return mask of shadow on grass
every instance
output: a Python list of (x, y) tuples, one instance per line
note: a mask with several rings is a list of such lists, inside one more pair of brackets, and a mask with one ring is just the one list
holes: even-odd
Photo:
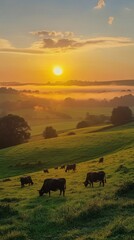
[[(29, 236), (33, 236), (33, 240), (43, 239), (43, 237), (46, 239), (68, 239), (60, 236), (64, 236), (67, 232), (72, 230), (75, 229), (80, 229), (82, 228), (89, 227), (89, 232), (92, 233), (96, 228), (97, 227), (98, 229), (103, 227), (108, 224), (109, 221), (114, 219), (117, 212), (116, 212), (118, 207), (116, 203), (115, 204), (111, 203), (102, 205), (96, 203), (92, 204), (88, 204), (85, 206), (80, 206), (76, 204), (76, 206), (71, 204), (65, 205), (63, 200), (62, 205), (63, 206), (58, 206), (62, 203), (56, 199), (49, 202), (49, 207), (45, 205), (47, 202), (46, 200), (43, 207), (42, 202), (39, 202), (39, 206), (34, 210), (28, 221), (29, 223), (27, 227), (28, 227), (29, 232)], [(59, 205), (55, 207), (56, 208), (51, 207), (56, 203)], [(111, 208), (115, 210), (111, 212)], [(75, 238), (71, 238), (69, 239), (74, 239)], [(57, 236), (57, 238), (53, 237)]]

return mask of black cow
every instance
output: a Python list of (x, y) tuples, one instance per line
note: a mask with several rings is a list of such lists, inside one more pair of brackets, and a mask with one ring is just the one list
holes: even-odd
[(61, 169), (65, 169), (65, 165), (63, 165), (59, 168)]
[(59, 168), (57, 167), (53, 168), (57, 170)]
[(49, 173), (48, 169), (44, 169), (43, 172), (45, 173)]
[(66, 172), (70, 170), (71, 170), (75, 171), (76, 169), (76, 164), (69, 164), (71, 165), (67, 165), (65, 171)]
[(103, 163), (104, 159), (105, 158), (101, 157), (98, 162), (101, 163)]
[(33, 185), (33, 182), (31, 176), (27, 176), (25, 177), (21, 177), (20, 179), (21, 185), (21, 187), (24, 187), (25, 184)]
[(85, 187), (87, 187), (89, 183), (93, 188), (93, 183), (96, 182), (100, 182), (100, 186), (102, 182), (103, 186), (104, 186), (104, 181), (106, 184), (106, 180), (105, 173), (104, 171), (100, 171), (98, 172), (91, 172), (87, 173), (86, 179), (84, 183)]
[(48, 178), (50, 179), (46, 179), (45, 178), (44, 183), (42, 187), (39, 191), (39, 195), (41, 196), (45, 193), (49, 193), (49, 197), (50, 197), (50, 193), (51, 191), (55, 191), (60, 190), (60, 195), (61, 195), (63, 191), (63, 196), (65, 195), (66, 183), (66, 179), (64, 178), (60, 178), (56, 179)]

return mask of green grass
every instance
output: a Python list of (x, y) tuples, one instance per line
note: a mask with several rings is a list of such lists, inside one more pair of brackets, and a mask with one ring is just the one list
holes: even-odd
[[(58, 138), (45, 140), (34, 140), (26, 144), (20, 145), (6, 149), (0, 150), (0, 174), (2, 178), (10, 177), (10, 181), (4, 182), (1, 178), (0, 216), (0, 239), (3, 240), (60, 240), (99, 240), (132, 240), (134, 233), (134, 219), (133, 215), (134, 195), (133, 185), (134, 157), (134, 129), (132, 124), (112, 129), (106, 131), (91, 133), (94, 129), (101, 128), (98, 127), (75, 130), (76, 135), (70, 136), (63, 132)], [(37, 190), (41, 188), (44, 179), (50, 177), (65, 177), (67, 181), (66, 197), (59, 196), (59, 192), (52, 192), (51, 197), (45, 196), (39, 198)], [(86, 173), (90, 171), (97, 171), (103, 169), (106, 173), (107, 182), (104, 187), (99, 187), (99, 183), (94, 183), (94, 188), (84, 187), (83, 182), (86, 177)], [(77, 162), (77, 169), (76, 173), (71, 172), (65, 173), (63, 168), (56, 170), (52, 167), (69, 162)], [(33, 186), (20, 187), (19, 177), (24, 173), (29, 175), (29, 171), (34, 182)], [(43, 169), (44, 165), (49, 167), (49, 174), (44, 174), (42, 170), (38, 172), (38, 168)], [(99, 164), (97, 158), (104, 155), (104, 164)], [(21, 162), (22, 166), (18, 166)]]
[(132, 144), (133, 146), (134, 132), (134, 128), (128, 128), (124, 125), (121, 130), (113, 131), (113, 129), (109, 129), (109, 131), (91, 132), (100, 128), (100, 126), (75, 130), (74, 131), (76, 134), (72, 136), (68, 136), (65, 133), (60, 135), (56, 138), (50, 139), (44, 139), (41, 137), (34, 138), (33, 140), (28, 143), (0, 150), (0, 174), (1, 178), (17, 175), (23, 173), (32, 172), (43, 169), (44, 167), (48, 168), (74, 162), (77, 163), (94, 159), (94, 158), (108, 155), (112, 153), (128, 147)]

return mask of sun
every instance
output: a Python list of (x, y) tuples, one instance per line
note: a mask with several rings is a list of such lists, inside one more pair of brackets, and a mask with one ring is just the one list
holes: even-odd
[(53, 71), (54, 75), (59, 76), (63, 74), (63, 70), (62, 67), (58, 66), (57, 66), (53, 68)]

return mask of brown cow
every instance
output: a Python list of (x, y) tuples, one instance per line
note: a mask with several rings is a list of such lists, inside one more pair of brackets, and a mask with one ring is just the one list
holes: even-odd
[(85, 182), (84, 183), (85, 187), (87, 187), (89, 183), (93, 188), (93, 183), (96, 182), (100, 182), (100, 187), (102, 182), (103, 186), (104, 186), (104, 181), (106, 184), (106, 180), (105, 173), (104, 171), (100, 171), (98, 172), (88, 172), (86, 178)]
[(75, 173), (76, 168), (76, 164), (69, 164), (71, 165), (67, 165), (65, 171), (66, 172), (70, 170), (73, 170)]
[(55, 191), (60, 190), (60, 196), (63, 192), (63, 196), (65, 195), (66, 185), (66, 179), (64, 178), (52, 179), (54, 178), (48, 178), (50, 179), (45, 179), (42, 187), (39, 191), (38, 189), (39, 193), (39, 196), (41, 196), (45, 193), (49, 193), (49, 197), (51, 192), (51, 191)]
[(45, 173), (49, 173), (49, 170), (48, 169), (44, 169), (43, 172)]
[(105, 158), (101, 157), (98, 162), (101, 163), (103, 163), (104, 159)]
[(65, 169), (65, 165), (63, 165), (59, 168), (61, 169)]

